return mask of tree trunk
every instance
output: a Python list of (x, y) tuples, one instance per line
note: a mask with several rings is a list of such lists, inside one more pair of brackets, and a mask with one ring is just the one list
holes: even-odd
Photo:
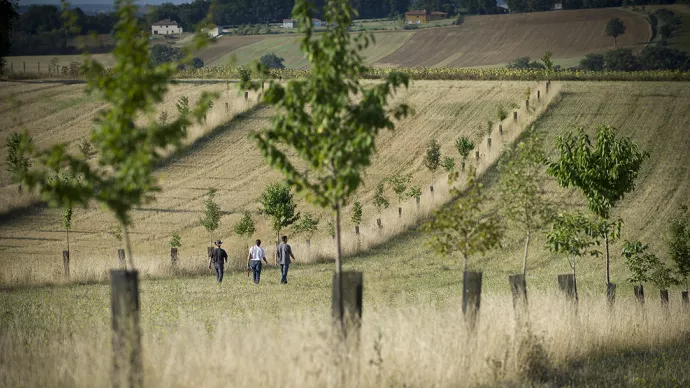
[(67, 249), (68, 253), (70, 251), (69, 238), (69, 229), (66, 229), (66, 237)]
[(605, 245), (606, 249), (605, 253), (606, 267), (606, 285), (610, 284), (610, 268), (609, 247), (609, 242), (608, 231), (606, 231), (605, 236)]
[(130, 238), (127, 225), (125, 223), (121, 222), (124, 238), (125, 240), (126, 258), (128, 260), (130, 268), (130, 271), (134, 271), (134, 265), (132, 251), (132, 247)]
[(336, 271), (335, 278), (337, 279), (338, 295), (339, 323), (341, 330), (344, 330), (344, 309), (342, 295), (343, 295), (342, 274), (341, 240), (340, 215), (340, 204), (338, 203), (335, 208), (335, 216), (336, 252)]
[(525, 247), (524, 251), (523, 264), (522, 274), (526, 276), (526, 262), (528, 254), (528, 250), (531, 236), (531, 232), (528, 230), (525, 242)]

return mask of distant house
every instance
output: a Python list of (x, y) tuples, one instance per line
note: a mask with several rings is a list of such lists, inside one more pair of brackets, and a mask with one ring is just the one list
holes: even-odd
[(297, 20), (293, 19), (283, 19), (283, 23), (282, 28), (297, 28), (298, 23)]
[(552, 9), (555, 10), (562, 10), (563, 8), (563, 3), (561, 2), (555, 2)]
[(179, 26), (177, 22), (169, 19), (163, 19), (152, 24), (151, 31), (153, 35), (168, 35), (181, 34), (183, 31), (183, 27)]
[(324, 23), (319, 19), (315, 19), (315, 18), (311, 20), (314, 27), (320, 27), (324, 25)]
[(213, 26), (209, 28), (204, 28), (203, 27), (202, 32), (206, 33), (210, 38), (214, 38), (222, 34), (223, 34), (223, 27), (221, 26)]
[(432, 21), (446, 19), (448, 14), (444, 12), (429, 12), (425, 10), (412, 10), (405, 13), (405, 24), (425, 24)]
[(507, 4), (506, 0), (497, 0), (497, 4), (496, 2), (498, 8), (501, 8), (507, 11), (509, 11), (509, 7)]

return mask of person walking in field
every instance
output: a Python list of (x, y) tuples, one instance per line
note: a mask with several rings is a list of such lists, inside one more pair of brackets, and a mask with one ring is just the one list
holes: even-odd
[(216, 274), (216, 278), (218, 283), (222, 283), (224, 271), (224, 266), (228, 260), (228, 256), (225, 250), (221, 248), (222, 242), (220, 239), (215, 242), (216, 248), (213, 249), (209, 258), (209, 270), (212, 264), (214, 265)]
[(250, 248), (248, 258), (248, 267), (252, 270), (254, 283), (258, 284), (260, 280), (260, 274), (262, 269), (262, 265), (261, 260), (262, 260), (268, 265), (263, 248), (261, 248), (261, 240), (257, 239), (256, 241), (256, 245)]
[(296, 260), (291, 250), (291, 246), (287, 244), (287, 236), (281, 236), (282, 243), (279, 244), (276, 251), (276, 260), (280, 266), (281, 270), (281, 284), (287, 284), (287, 275), (289, 266), (292, 260)]

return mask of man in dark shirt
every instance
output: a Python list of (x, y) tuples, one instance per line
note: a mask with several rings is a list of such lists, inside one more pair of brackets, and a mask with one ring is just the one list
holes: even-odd
[(296, 260), (291, 250), (291, 246), (287, 244), (287, 236), (282, 236), (282, 243), (278, 245), (276, 252), (276, 260), (279, 264), (281, 268), (281, 284), (287, 284), (287, 276), (288, 270), (291, 260)]
[(211, 267), (212, 262), (215, 268), (216, 276), (218, 283), (221, 283), (223, 279), (224, 269), (224, 264), (227, 263), (228, 256), (225, 250), (221, 249), (222, 241), (218, 239), (215, 243), (216, 247), (212, 250), (211, 255), (209, 259), (209, 270)]

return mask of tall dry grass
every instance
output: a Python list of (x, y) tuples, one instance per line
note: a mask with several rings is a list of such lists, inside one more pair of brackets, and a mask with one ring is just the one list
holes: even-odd
[[(479, 323), (473, 331), (467, 326), (459, 309), (460, 299), (454, 298), (441, 302), (431, 300), (398, 308), (379, 306), (365, 309), (359, 347), (346, 354), (335, 346), (327, 318), (308, 311), (283, 311), (271, 317), (265, 315), (231, 316), (219, 311), (216, 319), (199, 322), (191, 312), (185, 312), (173, 326), (143, 327), (145, 387), (182, 387), (195, 386), (218, 387), (378, 387), (382, 386), (447, 387), (548, 384), (567, 385), (570, 378), (603, 353), (622, 353), (633, 349), (662, 347), (682, 339), (690, 329), (687, 311), (673, 304), (667, 309), (651, 303), (642, 309), (631, 300), (621, 300), (610, 310), (604, 299), (581, 301), (578, 310), (555, 294), (531, 295), (528, 324), (517, 322), (509, 297), (488, 296), (483, 299)], [(101, 321), (80, 329), (77, 325), (58, 334), (28, 330), (21, 322), (11, 320), (0, 335), (0, 386), (41, 386), (110, 387), (111, 359), (109, 321)], [(623, 364), (594, 364), (593, 369), (608, 368), (612, 382), (636, 375)], [(689, 381), (685, 371), (676, 370), (674, 379), (680, 386)], [(644, 376), (645, 380), (653, 385), (655, 376)], [(602, 381), (587, 381), (592, 385), (606, 384)], [(669, 372), (659, 365), (659, 374)], [(675, 355), (667, 354), (665, 360), (672, 360)]]

